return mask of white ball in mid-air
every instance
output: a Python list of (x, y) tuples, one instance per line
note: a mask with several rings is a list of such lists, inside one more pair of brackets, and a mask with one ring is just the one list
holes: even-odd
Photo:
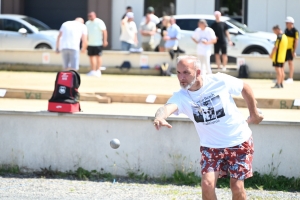
[(111, 148), (115, 149), (119, 148), (120, 144), (120, 141), (117, 139), (112, 139), (110, 142), (110, 144)]

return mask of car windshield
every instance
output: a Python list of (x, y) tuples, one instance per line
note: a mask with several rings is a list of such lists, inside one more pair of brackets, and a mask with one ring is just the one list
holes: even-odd
[(227, 21), (237, 27), (244, 32), (249, 33), (254, 33), (255, 31), (250, 30), (247, 26), (235, 20), (231, 19)]
[(30, 17), (26, 17), (22, 18), (22, 19), (30, 24), (34, 27), (39, 31), (50, 30), (50, 27), (42, 22), (34, 18)]

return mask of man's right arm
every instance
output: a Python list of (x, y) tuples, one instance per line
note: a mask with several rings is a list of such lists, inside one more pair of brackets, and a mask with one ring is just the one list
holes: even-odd
[(178, 106), (175, 104), (168, 104), (158, 109), (155, 115), (154, 124), (155, 128), (158, 130), (163, 126), (165, 126), (169, 128), (173, 128), (172, 127), (166, 120), (171, 114), (178, 110)]

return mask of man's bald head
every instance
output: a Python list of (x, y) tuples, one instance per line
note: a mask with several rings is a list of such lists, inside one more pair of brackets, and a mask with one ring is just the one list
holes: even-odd
[(177, 57), (177, 65), (182, 64), (187, 66), (191, 66), (196, 70), (200, 69), (200, 63), (197, 57), (193, 56), (186, 55), (182, 56)]
[(75, 19), (75, 21), (79, 22), (84, 24), (84, 22), (83, 18), (78, 17), (78, 18)]

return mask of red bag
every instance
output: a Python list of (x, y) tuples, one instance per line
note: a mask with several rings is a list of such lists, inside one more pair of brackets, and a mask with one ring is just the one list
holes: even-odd
[(57, 75), (55, 83), (55, 88), (52, 96), (48, 104), (48, 111), (53, 112), (61, 112), (70, 113), (77, 112), (81, 111), (79, 101), (79, 94), (78, 89), (81, 83), (80, 76), (76, 71), (71, 70), (69, 71), (62, 71), (57, 73)]

